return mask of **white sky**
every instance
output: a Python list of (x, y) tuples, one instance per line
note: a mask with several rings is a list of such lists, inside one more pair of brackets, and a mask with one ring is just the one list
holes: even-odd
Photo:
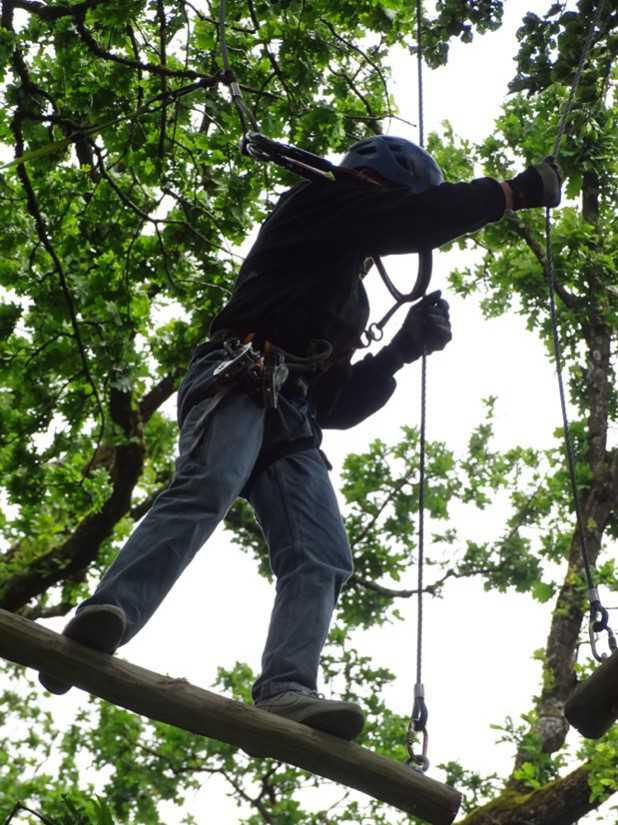
[[(430, 717), (430, 757), (433, 765), (455, 759), (471, 770), (509, 772), (512, 762), (511, 747), (494, 743), (498, 735), (489, 726), (528, 711), (539, 684), (540, 668), (532, 659), (533, 650), (544, 646), (551, 606), (537, 605), (528, 596), (488, 594), (476, 582), (460, 582), (448, 587), (444, 600), (426, 600), (424, 674)], [(428, 438), (445, 440), (450, 448), (463, 452), (470, 432), (482, 419), (481, 398), (498, 395), (495, 444), (500, 448), (516, 445), (547, 446), (559, 421), (559, 406), (553, 369), (547, 364), (542, 347), (517, 316), (483, 321), (475, 299), (462, 300), (449, 295), (455, 339), (444, 352), (429, 359)], [(217, 531), (144, 631), (121, 651), (124, 658), (155, 671), (170, 673), (204, 687), (211, 686), (218, 666), (231, 667), (237, 661), (246, 661), (257, 673), (273, 597), (273, 588), (257, 576), (254, 563)], [(448, 117), (458, 135), (474, 140), (490, 134), (509, 80), (514, 76), (515, 32), (526, 10), (546, 11), (547, 0), (507, 1), (504, 25), (498, 32), (476, 38), (471, 46), (452, 45), (448, 66), (433, 72), (425, 71), (425, 125), (427, 134)], [(397, 394), (387, 407), (350, 432), (326, 433), (324, 447), (335, 467), (335, 485), (346, 453), (364, 450), (373, 437), (395, 442), (402, 424), (418, 425), (419, 370), (415, 364), (400, 376)], [(357, 635), (355, 641), (363, 653), (397, 673), (397, 682), (387, 693), (388, 703), (399, 713), (410, 713), (414, 680), (415, 602), (399, 605), (406, 621)], [(190, 796), (187, 808), (201, 823), (237, 823), (241, 817), (234, 801), (226, 798), (224, 785), (215, 779), (203, 790)], [(416, 61), (406, 56), (397, 58), (395, 94), (403, 117), (416, 123)], [(470, 535), (497, 535), (504, 513), (489, 509), (474, 522), (456, 525)], [(434, 276), (431, 288), (445, 288), (448, 271), (463, 262), (460, 253), (434, 254)], [(65, 697), (52, 699), (58, 719), (72, 720), (87, 697), (74, 690)], [(374, 321), (391, 301), (373, 273), (370, 286)], [(393, 273), (415, 271), (415, 258), (387, 262)], [(595, 813), (580, 822), (616, 823), (615, 817), (609, 812), (599, 820)], [(169, 825), (181, 820), (172, 806), (164, 807)], [(391, 131), (416, 140), (418, 135), (397, 125)], [(64, 620), (46, 622), (50, 628), (61, 630)], [(430, 775), (441, 780), (441, 772), (432, 767)], [(400, 586), (414, 586), (412, 577)]]

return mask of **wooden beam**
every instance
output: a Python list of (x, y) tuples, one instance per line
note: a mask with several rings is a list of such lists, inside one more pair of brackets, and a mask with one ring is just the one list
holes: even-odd
[(618, 719), (618, 651), (616, 651), (601, 664), (589, 678), (579, 684), (565, 705), (565, 715), (568, 721), (586, 738), (597, 739), (604, 735)]
[(111, 656), (94, 651), (15, 614), (0, 609), (0, 656), (13, 662), (53, 675), (112, 703), (153, 719), (237, 746), (251, 755), (274, 758), (351, 787), (436, 825), (450, 825), (457, 813), (461, 800), (460, 794), (452, 788), (352, 743), (193, 686), (183, 679), (176, 679), (158, 674)]

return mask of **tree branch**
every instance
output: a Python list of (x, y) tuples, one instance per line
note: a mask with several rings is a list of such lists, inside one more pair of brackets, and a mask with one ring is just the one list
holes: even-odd
[(159, 380), (159, 382), (151, 387), (150, 390), (143, 395), (138, 404), (140, 417), (143, 424), (146, 424), (163, 403), (175, 392), (178, 386), (178, 382), (185, 369), (180, 367)]
[[(370, 581), (353, 573), (346, 586), (363, 587), (367, 589), (389, 598), (410, 598), (418, 594), (418, 589), (403, 590), (399, 590), (388, 588), (376, 582)], [(423, 592), (433, 596), (437, 596), (447, 580), (452, 579), (468, 578), (477, 575), (481, 575), (488, 574), (494, 570), (490, 567), (483, 568), (471, 569), (464, 572), (451, 568), (440, 578), (423, 588)]]
[[(543, 688), (536, 703), (537, 720), (532, 729), (534, 736), (539, 739), (543, 753), (553, 753), (562, 747), (569, 727), (564, 715), (564, 706), (576, 683), (574, 668), (582, 622), (586, 611), (584, 567), (579, 530), (575, 528), (570, 543), (567, 569), (552, 615), (550, 630), (545, 651)], [(608, 408), (611, 377), (610, 364), (610, 334), (606, 328), (604, 334), (588, 340), (589, 353), (592, 346), (597, 347), (596, 367), (598, 371), (593, 381), (594, 387), (589, 392), (590, 410), (588, 422), (588, 459), (590, 463), (591, 477), (588, 490), (582, 503), (583, 517), (586, 532), (585, 541), (590, 562), (593, 570), (600, 552), (603, 535), (618, 500), (618, 451), (605, 452), (607, 430)], [(516, 755), (514, 772), (531, 757), (524, 742)], [(513, 774), (509, 784), (514, 787), (521, 787)]]
[[(549, 269), (546, 257), (545, 251), (540, 243), (533, 235), (529, 226), (512, 212), (506, 212), (507, 218), (520, 238), (522, 238), (540, 263), (546, 280), (549, 284), (550, 276)], [(557, 293), (566, 306), (570, 308), (575, 308), (581, 305), (582, 301), (570, 293), (555, 279), (555, 288)]]
[(108, 0), (85, 0), (83, 2), (72, 5), (50, 5), (34, 0), (12, 0), (11, 5), (15, 8), (19, 8), (37, 16), (45, 21), (50, 22), (69, 16), (76, 17), (83, 16), (87, 11), (105, 3)]
[[(17, 174), (23, 188), (26, 198), (27, 209), (34, 221), (39, 240), (52, 260), (54, 270), (57, 274), (64, 299), (86, 379), (90, 385), (100, 416), (100, 431), (99, 442), (105, 425), (105, 416), (97, 386), (92, 375), (84, 344), (82, 339), (74, 301), (62, 264), (49, 235), (46, 221), (41, 210), (31, 181), (24, 163), (17, 166)], [(15, 139), (15, 158), (24, 154), (24, 140), (21, 124), (22, 112), (19, 104), (11, 122), (11, 130)], [(16, 49), (13, 53), (13, 65), (25, 88), (33, 87), (21, 53)]]
[(321, 18), (319, 19), (329, 30), (335, 39), (341, 43), (345, 48), (358, 54), (376, 73), (379, 77), (384, 90), (384, 99), (386, 106), (386, 118), (392, 116), (387, 82), (381, 67), (370, 58), (365, 51), (355, 44), (347, 40), (338, 33), (333, 25), (327, 19)]
[(117, 63), (132, 69), (151, 73), (166, 78), (178, 78), (198, 80), (213, 80), (212, 76), (197, 72), (193, 70), (177, 69), (171, 69), (167, 66), (159, 64), (146, 63), (116, 54), (101, 47), (92, 35), (86, 28), (83, 22), (83, 17), (78, 16), (75, 21), (76, 29), (80, 37), (89, 50), (99, 58)]
[(603, 800), (590, 801), (591, 791), (589, 784), (590, 767), (585, 763), (566, 776), (544, 786), (523, 796), (508, 790), (483, 807), (476, 810), (467, 817), (460, 821), (459, 825), (575, 825), (579, 819), (598, 807)]
[(39, 596), (51, 587), (84, 570), (96, 559), (102, 542), (109, 538), (119, 520), (130, 510), (132, 493), (142, 473), (145, 452), (141, 422), (138, 414), (131, 409), (131, 395), (112, 388), (110, 399), (110, 411), (112, 419), (122, 428), (126, 437), (125, 442), (115, 448), (114, 474), (115, 478), (111, 494), (99, 511), (86, 516), (64, 542), (31, 562), (25, 570), (3, 581), (0, 587), (0, 607), (13, 611), (22, 610), (30, 600)]

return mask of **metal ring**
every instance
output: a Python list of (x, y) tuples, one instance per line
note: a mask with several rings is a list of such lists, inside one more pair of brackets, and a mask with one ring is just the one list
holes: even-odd
[(360, 344), (360, 348), (368, 348), (372, 343), (371, 339), (367, 330), (363, 330), (359, 337)]
[(366, 332), (369, 339), (374, 342), (378, 342), (382, 340), (384, 336), (384, 330), (375, 322), (371, 324)]

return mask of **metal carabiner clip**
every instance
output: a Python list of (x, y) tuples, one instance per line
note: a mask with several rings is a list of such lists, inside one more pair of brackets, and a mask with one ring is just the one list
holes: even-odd
[(410, 766), (415, 770), (421, 773), (426, 773), (430, 766), (430, 762), (427, 755), (428, 751), (429, 738), (427, 730), (425, 728), (422, 732), (422, 749), (421, 754), (414, 754), (414, 737), (409, 735), (407, 742), (409, 757), (405, 764)]
[(360, 347), (364, 349), (369, 347), (372, 343), (381, 341), (384, 335), (383, 329), (379, 323), (374, 322), (360, 334)]
[(601, 653), (598, 648), (598, 634), (604, 631), (608, 633), (608, 643), (611, 653), (615, 652), (617, 646), (615, 637), (608, 623), (609, 619), (609, 615), (607, 609), (602, 605), (597, 588), (591, 588), (588, 592), (588, 596), (590, 604), (589, 636), (592, 652), (595, 659), (599, 662), (604, 662), (607, 658), (607, 654)]
[(373, 342), (378, 342), (382, 340), (384, 336), (384, 331), (382, 327), (379, 323), (374, 322), (368, 327), (367, 334), (368, 338)]

